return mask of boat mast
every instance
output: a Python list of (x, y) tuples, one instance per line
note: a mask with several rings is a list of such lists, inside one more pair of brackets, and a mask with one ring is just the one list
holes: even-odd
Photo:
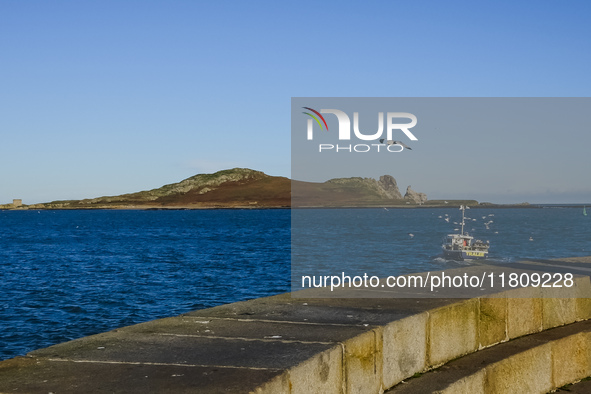
[(465, 217), (465, 208), (462, 204), (460, 207), (460, 209), (462, 212), (461, 230), (461, 234), (463, 237), (464, 233)]

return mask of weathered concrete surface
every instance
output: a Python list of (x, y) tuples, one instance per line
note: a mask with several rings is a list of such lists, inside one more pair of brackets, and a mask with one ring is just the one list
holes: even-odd
[(551, 348), (551, 344), (543, 344), (513, 355), (497, 362), (487, 368), (484, 387), (484, 392), (495, 393), (513, 393), (517, 394), (526, 393), (543, 393), (552, 388), (552, 371)]
[(522, 288), (512, 290), (507, 292), (507, 310), (508, 320), (507, 329), (509, 338), (513, 338), (537, 332), (542, 329), (542, 305), (541, 292), (539, 288)]
[(591, 377), (588, 377), (580, 382), (578, 381), (575, 383), (562, 386), (556, 390), (557, 393), (566, 394), (566, 393), (571, 394), (587, 394), (591, 393)]
[(591, 365), (589, 343), (591, 336), (591, 321), (583, 321), (523, 337), (487, 348), (447, 363), (441, 367), (398, 385), (386, 392), (387, 394), (418, 393), (545, 393), (554, 388), (564, 385), (566, 381), (573, 381), (588, 376)]
[[(453, 359), (519, 336), (591, 317), (591, 284), (587, 275), (575, 278), (578, 286), (573, 292), (496, 288), (440, 290), (435, 293), (426, 288), (404, 289), (340, 289), (334, 292), (316, 289), (236, 303), (127, 327), (34, 351), (27, 356), (0, 362), (0, 392), (54, 393), (71, 392), (108, 392), (291, 393), (377, 393), (413, 375)], [(459, 390), (469, 390), (499, 383), (476, 373), (449, 383)], [(562, 269), (574, 269), (581, 275), (591, 268), (591, 259), (587, 261), (550, 262)], [(479, 277), (489, 272), (501, 272), (506, 268), (476, 265), (456, 270), (458, 274), (469, 272)], [(581, 372), (579, 364), (565, 364), (563, 376), (574, 376)], [(545, 263), (526, 261), (519, 270), (536, 269)], [(445, 298), (441, 296), (469, 297), (474, 294), (479, 297), (469, 299)], [(567, 353), (556, 351), (556, 359), (569, 357)], [(573, 359), (585, 359), (581, 354)]]
[(481, 370), (471, 375), (462, 377), (457, 381), (452, 383), (447, 387), (445, 389), (441, 390), (441, 394), (470, 394), (485, 393), (485, 386), (486, 370)]
[(25, 358), (18, 358), (0, 363), (0, 392), (46, 393), (51, 392), (153, 392), (248, 393), (331, 393), (380, 391), (382, 385), (383, 363), (382, 325), (457, 301), (452, 299), (382, 299), (378, 301), (370, 299), (294, 299), (287, 294), (193, 312), (185, 315), (148, 322), (68, 342), (32, 352)]
[(73, 341), (28, 353), (33, 357), (59, 360), (134, 363), (150, 363), (184, 365), (238, 367), (274, 369), (284, 369), (298, 364), (321, 352), (333, 347), (333, 344), (274, 340), (246, 340), (231, 338), (214, 338), (170, 335), (145, 335), (136, 333), (129, 335), (122, 333), (108, 333), (89, 337), (84, 340)]
[(382, 330), (379, 328), (360, 335), (345, 342), (344, 346), (345, 350), (345, 358), (344, 363), (346, 379), (345, 392), (358, 394), (367, 393), (376, 393), (380, 391), (382, 374)]
[[(543, 328), (546, 329), (560, 326), (576, 320), (577, 316), (576, 295), (576, 288), (548, 288), (543, 289), (542, 308), (543, 312), (542, 321)], [(564, 298), (565, 294), (568, 298)]]
[(263, 370), (234, 368), (136, 364), (91, 362), (85, 363), (66, 361), (57, 362), (33, 357), (20, 357), (0, 363), (0, 393), (62, 393), (66, 394), (95, 393), (189, 393), (201, 392), (206, 393), (246, 392), (255, 390), (257, 386), (278, 376), (281, 372), (277, 370)]
[(508, 340), (507, 325), (508, 304), (505, 293), (503, 296), (496, 298), (480, 298), (480, 319), (478, 328), (479, 346), (481, 348), (487, 347), (500, 342)]
[(295, 393), (337, 393), (342, 392), (344, 383), (343, 377), (344, 375), (342, 368), (334, 368), (335, 365), (339, 366), (343, 364), (343, 359), (342, 348), (339, 346), (335, 346), (324, 352), (317, 354), (304, 362), (289, 370), (286, 375), (288, 375), (289, 391), (285, 390), (281, 391), (274, 389), (261, 389), (261, 392), (274, 393), (288, 392)]
[(208, 338), (240, 338), (244, 340), (274, 340), (305, 342), (341, 342), (367, 331), (370, 326), (362, 324), (338, 325), (315, 324), (304, 322), (274, 321), (266, 321), (251, 319), (236, 319), (212, 317), (197, 317), (189, 315), (161, 319), (124, 328), (127, 333), (150, 334), (203, 337)]
[[(457, 299), (443, 299), (407, 298), (403, 299), (393, 298), (371, 298), (369, 293), (363, 294), (368, 296), (361, 298), (354, 297), (355, 293), (351, 291), (348, 298), (293, 298), (292, 294), (288, 293), (275, 296), (234, 303), (188, 313), (184, 316), (204, 318), (218, 318), (252, 320), (279, 322), (290, 322), (327, 325), (364, 325), (379, 326), (434, 308), (455, 303)], [(301, 293), (307, 294), (307, 290)]]
[(438, 365), (449, 360), (457, 357), (477, 350), (478, 346), (479, 299), (470, 299), (448, 306), (436, 309), (430, 312), (429, 328), (428, 359), (429, 365)]
[(383, 379), (384, 387), (390, 387), (406, 378), (424, 370), (427, 365), (427, 324), (429, 320), (429, 314), (426, 311), (389, 324), (384, 327), (383, 334)]
[(577, 335), (573, 335), (556, 341), (552, 344), (552, 358), (553, 380), (554, 387), (560, 387), (568, 383), (570, 383), (587, 376), (591, 375), (591, 349), (589, 341), (591, 338), (591, 333), (587, 332), (583, 332)]

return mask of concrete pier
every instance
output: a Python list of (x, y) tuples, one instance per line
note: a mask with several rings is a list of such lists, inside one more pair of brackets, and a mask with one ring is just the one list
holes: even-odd
[[(576, 368), (551, 368), (540, 373), (548, 375), (542, 391), (591, 375), (591, 346), (581, 348), (580, 343), (588, 343), (589, 324), (579, 325), (591, 317), (591, 257), (582, 258), (540, 261), (525, 261), (515, 265), (524, 270), (547, 265), (575, 274), (575, 286), (564, 293), (552, 288), (488, 289), (480, 297), (464, 298), (419, 298), (427, 295), (416, 292), (417, 298), (395, 298), (383, 291), (373, 294), (371, 290), (347, 290), (337, 294), (315, 289), (230, 304), (122, 328), (34, 351), (25, 356), (0, 362), (0, 393), (147, 393), (380, 393), (415, 375), (441, 366), (459, 357), (470, 355), (512, 339), (575, 323), (557, 352), (540, 353), (543, 359), (561, 366), (559, 360), (574, 357), (581, 360)], [(520, 362), (518, 357), (512, 361), (511, 368), (496, 367), (499, 374), (517, 368)], [(484, 268), (475, 266), (461, 269), (479, 274)], [(481, 384), (480, 390), (454, 392), (487, 392)], [(447, 391), (456, 383), (451, 379)], [(485, 373), (477, 371), (467, 377)]]

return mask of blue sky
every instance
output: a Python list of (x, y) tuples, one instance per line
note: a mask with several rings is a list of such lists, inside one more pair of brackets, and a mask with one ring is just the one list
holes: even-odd
[[(539, 1), (474, 3), (466, 1), (275, 2), (129, 1), (38, 1), (16, 2), (2, 1), (0, 11), (0, 203), (21, 197), (25, 203), (127, 193), (175, 182), (195, 174), (234, 167), (249, 167), (273, 175), (290, 176), (290, 97), (407, 97), (588, 97), (591, 86), (589, 3), (581, 0), (562, 3)], [(539, 197), (515, 184), (514, 196), (520, 201), (545, 198), (550, 202), (591, 202), (589, 179), (574, 178), (558, 190)], [(414, 188), (443, 199), (452, 191), (413, 184)], [(504, 200), (501, 195), (477, 196), (481, 200)], [(412, 171), (392, 176), (413, 179)]]

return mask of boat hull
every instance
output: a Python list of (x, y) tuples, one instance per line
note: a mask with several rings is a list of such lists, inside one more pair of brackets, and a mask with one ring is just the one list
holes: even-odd
[(486, 259), (488, 256), (488, 251), (463, 250), (443, 250), (443, 254), (446, 259), (463, 261), (465, 260), (469, 260)]

